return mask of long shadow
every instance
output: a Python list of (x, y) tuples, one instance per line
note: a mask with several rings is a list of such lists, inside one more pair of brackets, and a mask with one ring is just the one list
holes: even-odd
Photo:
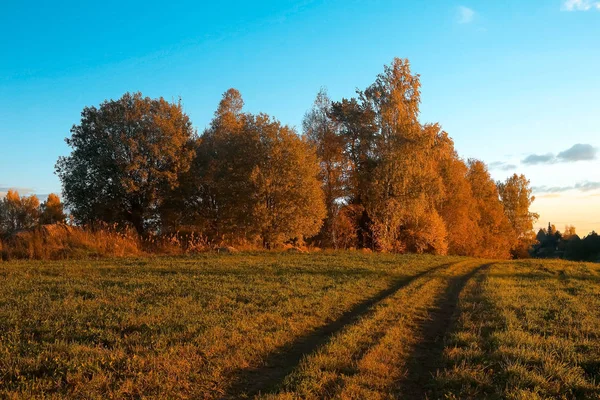
[(432, 383), (433, 377), (437, 370), (443, 367), (443, 354), (445, 346), (444, 339), (452, 329), (457, 319), (456, 311), (458, 307), (459, 296), (466, 284), (474, 275), (483, 270), (488, 268), (493, 264), (483, 264), (465, 274), (451, 278), (446, 290), (437, 300), (433, 310), (428, 314), (429, 318), (421, 325), (420, 334), (421, 339), (414, 347), (406, 365), (408, 369), (407, 376), (400, 383), (401, 399), (425, 399), (432, 398), (430, 390)]
[(330, 338), (363, 316), (369, 313), (375, 305), (389, 297), (412, 282), (424, 276), (448, 267), (453, 264), (449, 263), (438, 266), (409, 277), (396, 281), (393, 285), (370, 298), (356, 305), (335, 320), (313, 330), (307, 334), (297, 339), (292, 343), (270, 354), (261, 366), (250, 369), (241, 369), (234, 372), (234, 382), (226, 392), (222, 399), (245, 398), (250, 398), (260, 394), (275, 392), (282, 384), (284, 380), (300, 363), (305, 356), (310, 354), (328, 342)]

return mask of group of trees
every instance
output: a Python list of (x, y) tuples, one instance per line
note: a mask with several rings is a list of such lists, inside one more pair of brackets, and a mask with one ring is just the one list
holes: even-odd
[(300, 241), (317, 233), (324, 215), (323, 196), (318, 179), (318, 163), (313, 148), (290, 128), (264, 114), (254, 115), (243, 112), (243, 101), (238, 91), (230, 88), (224, 95), (209, 127), (201, 136), (197, 135), (181, 105), (143, 97), (139, 94), (126, 94), (120, 100), (104, 102), (100, 107), (84, 108), (81, 124), (74, 126), (67, 142), (73, 149), (71, 156), (59, 158), (57, 171), (63, 185), (63, 194), (76, 223), (89, 224), (98, 221), (132, 225), (142, 236), (151, 232), (173, 232), (182, 230), (199, 232), (214, 241), (260, 244), (269, 248), (290, 240)]
[(32, 229), (41, 225), (60, 223), (64, 223), (66, 218), (60, 198), (55, 194), (50, 194), (45, 202), (41, 203), (35, 195), (27, 196), (20, 196), (17, 191), (9, 190), (4, 198), (0, 199), (0, 236), (8, 236), (20, 231)]
[(536, 242), (531, 250), (532, 256), (540, 258), (560, 258), (577, 261), (600, 261), (600, 237), (597, 233), (593, 231), (582, 239), (576, 232), (575, 226), (567, 225), (562, 233), (555, 226), (549, 223), (547, 229), (540, 229), (536, 236)]
[(322, 245), (332, 247), (366, 247), (386, 251), (426, 252), (491, 257), (524, 256), (534, 241), (533, 224), (538, 215), (528, 211), (533, 199), (529, 183), (524, 176), (515, 175), (498, 185), (492, 180), (484, 163), (477, 160), (464, 161), (457, 155), (452, 141), (438, 124), (423, 124), (419, 121), (420, 87), (419, 76), (411, 73), (408, 61), (396, 59), (365, 91), (358, 91), (355, 98), (331, 101), (323, 90), (319, 93), (312, 109), (307, 114), (303, 122), (304, 134), (316, 150), (321, 164), (320, 177), (325, 195), (327, 215), (317, 239)]
[[(457, 155), (452, 141), (438, 124), (424, 124), (419, 121), (420, 76), (412, 74), (408, 60), (395, 59), (372, 84), (353, 98), (333, 101), (322, 90), (304, 119), (302, 135), (265, 114), (244, 113), (242, 96), (233, 88), (224, 94), (209, 127), (198, 136), (181, 104), (130, 94), (83, 110), (81, 122), (71, 128), (71, 137), (65, 140), (72, 149), (71, 155), (58, 159), (56, 170), (62, 182), (64, 200), (76, 224), (90, 224), (98, 221), (132, 226), (141, 234), (189, 231), (201, 233), (214, 242), (249, 243), (270, 248), (286, 243), (310, 241), (318, 246), (336, 248), (369, 248), (373, 250), (464, 255), (501, 258), (523, 255), (534, 241), (533, 222), (537, 216), (528, 210), (533, 199), (527, 178), (515, 175), (502, 183), (493, 181), (484, 162), (472, 159), (465, 162)], [(23, 221), (10, 229), (26, 228), (40, 222)]]

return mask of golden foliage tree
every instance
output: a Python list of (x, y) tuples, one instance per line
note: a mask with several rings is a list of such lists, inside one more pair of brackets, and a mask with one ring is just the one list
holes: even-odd
[[(336, 126), (338, 135), (342, 140), (344, 148), (343, 153), (347, 166), (345, 181), (345, 198), (349, 213), (339, 217), (343, 220), (336, 222), (336, 226), (341, 226), (340, 221), (347, 229), (351, 226), (346, 223), (351, 221), (346, 217), (352, 215), (352, 226), (356, 227), (355, 242), (360, 247), (373, 248), (373, 228), (371, 219), (365, 207), (366, 202), (371, 191), (373, 171), (375, 164), (374, 154), (375, 148), (375, 138), (377, 131), (377, 126), (375, 122), (375, 113), (370, 104), (361, 99), (351, 98), (332, 103), (330, 115)], [(349, 231), (345, 230), (346, 241), (354, 241), (348, 237)]]
[(573, 225), (569, 225), (567, 224), (564, 229), (563, 233), (562, 234), (563, 239), (567, 240), (576, 236), (577, 236), (576, 229), (577, 228)]
[(66, 220), (66, 216), (63, 205), (58, 195), (51, 193), (46, 200), (41, 204), (40, 209), (40, 216), (39, 221), (41, 225), (49, 224), (64, 223)]
[(477, 210), (478, 218), (478, 230), (475, 234), (480, 240), (476, 245), (472, 255), (487, 258), (509, 258), (511, 250), (514, 244), (514, 236), (508, 219), (504, 212), (504, 208), (499, 198), (498, 188), (492, 179), (485, 164), (478, 160), (471, 159), (469, 162), (469, 170), (467, 176), (470, 184)]
[(39, 218), (39, 208), (40, 204), (38, 199), (35, 195), (27, 196), (20, 196), (18, 192), (13, 190), (9, 190), (4, 198), (0, 202), (0, 234), (9, 235), (20, 231), (34, 228), (38, 224)]
[(251, 181), (252, 168), (258, 163), (261, 155), (257, 146), (260, 140), (257, 131), (246, 130), (248, 116), (242, 112), (244, 103), (240, 93), (234, 89), (229, 89), (222, 97), (210, 126), (202, 135), (196, 148), (196, 156), (190, 173), (192, 177), (189, 182), (193, 194), (186, 196), (193, 201), (187, 206), (188, 213), (197, 224), (204, 225), (206, 234), (217, 239), (231, 240), (233, 238), (244, 238), (249, 239), (253, 236), (252, 227), (253, 197), (255, 193)]
[(319, 168), (316, 155), (307, 142), (299, 138), (295, 132), (286, 126), (281, 126), (278, 121), (273, 121), (266, 115), (248, 116), (248, 130), (257, 132), (253, 136), (258, 137), (259, 161), (252, 169), (251, 180), (255, 192), (252, 216), (254, 224), (266, 247), (271, 248), (291, 239), (302, 241), (306, 237), (314, 236), (318, 233), (326, 213), (323, 192), (318, 178)]
[(511, 250), (514, 257), (526, 257), (530, 248), (536, 241), (533, 225), (540, 215), (529, 211), (529, 209), (535, 198), (532, 194), (532, 190), (529, 182), (524, 175), (513, 174), (511, 177), (507, 178), (505, 182), (498, 182), (497, 186), (502, 203), (504, 207), (504, 211), (512, 227), (515, 238), (514, 244)]
[(456, 255), (469, 256), (477, 253), (477, 247), (482, 243), (481, 232), (478, 226), (480, 217), (470, 183), (467, 178), (469, 168), (458, 156), (454, 150), (451, 140), (446, 137), (439, 156), (440, 172), (444, 187), (444, 194), (439, 203), (438, 208), (440, 215), (445, 222), (448, 241), (448, 253)]
[(364, 205), (375, 247), (384, 251), (408, 251), (421, 252), (426, 251), (443, 254), (447, 251), (445, 226), (434, 206), (443, 190), (434, 155), (440, 130), (437, 125), (421, 125), (419, 121), (420, 87), (419, 76), (411, 73), (408, 60), (395, 59), (392, 65), (386, 67), (371, 86), (359, 94), (359, 100), (341, 102), (336, 108), (346, 111), (343, 115), (350, 158), (359, 169), (355, 175), (356, 198)]
[(420, 76), (412, 73), (408, 60), (395, 59), (365, 91), (358, 91), (355, 98), (331, 102), (322, 91), (305, 119), (305, 134), (316, 147), (322, 169), (321, 177), (328, 205), (339, 214), (337, 219), (330, 210), (324, 229), (343, 229), (335, 234), (344, 237), (343, 242), (384, 251), (446, 253), (462, 255), (507, 258), (517, 241), (499, 195), (498, 188), (482, 162), (471, 160), (468, 165), (458, 157), (452, 141), (438, 124), (422, 124), (419, 119), (420, 93)]
[(291, 129), (264, 114), (254, 115), (242, 112), (243, 102), (238, 90), (230, 89), (224, 94), (211, 125), (203, 134), (197, 147), (195, 165), (190, 171), (193, 176), (185, 181), (191, 186), (189, 198), (194, 199), (187, 209), (191, 219), (206, 227), (206, 234), (215, 240), (259, 242), (266, 247), (274, 247), (290, 240), (302, 240), (319, 232), (325, 213), (323, 194), (318, 177), (319, 167), (314, 149)]

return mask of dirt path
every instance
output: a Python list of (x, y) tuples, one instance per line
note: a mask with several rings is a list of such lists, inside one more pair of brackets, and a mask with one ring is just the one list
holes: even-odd
[(476, 274), (488, 268), (492, 264), (484, 264), (464, 273), (451, 278), (446, 289), (436, 301), (435, 305), (421, 325), (419, 335), (419, 340), (413, 348), (407, 363), (408, 374), (399, 384), (400, 398), (405, 399), (433, 399), (437, 397), (431, 392), (432, 378), (439, 369), (443, 368), (443, 353), (445, 345), (444, 339), (451, 332), (457, 317), (456, 313), (460, 294), (468, 281)]
[(390, 287), (363, 302), (358, 304), (335, 320), (314, 330), (282, 349), (269, 355), (265, 363), (258, 368), (241, 370), (234, 373), (235, 379), (234, 383), (225, 394), (224, 399), (243, 398), (251, 398), (260, 393), (267, 393), (272, 392), (280, 386), (287, 375), (291, 373), (300, 363), (305, 356), (310, 354), (328, 342), (330, 338), (373, 310), (378, 304), (418, 279), (451, 266), (453, 264), (445, 264), (399, 281)]

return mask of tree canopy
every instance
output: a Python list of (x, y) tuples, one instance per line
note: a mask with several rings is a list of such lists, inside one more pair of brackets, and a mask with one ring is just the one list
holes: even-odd
[[(287, 243), (309, 242), (315, 246), (339, 248), (360, 247), (383, 251), (448, 254), (497, 258), (525, 256), (536, 239), (532, 228), (537, 215), (529, 210), (534, 200), (529, 181), (522, 175), (515, 175), (502, 182), (494, 182), (482, 160), (461, 160), (450, 137), (439, 124), (420, 121), (421, 83), (407, 59), (395, 59), (365, 90), (357, 90), (355, 97), (332, 100), (322, 88), (303, 120), (301, 136), (269, 115), (245, 113), (243, 97), (235, 88), (225, 91), (209, 126), (197, 136), (181, 104), (130, 94), (83, 110), (81, 122), (73, 127), (66, 143), (73, 149), (69, 156), (58, 159), (57, 168), (66, 202), (77, 224), (104, 222), (133, 225), (140, 234), (188, 231), (199, 232), (212, 243), (233, 243), (277, 247)], [(42, 208), (43, 221), (61, 220), (62, 210), (50, 197)]]
[(320, 183), (317, 159), (313, 148), (290, 128), (281, 124), (265, 114), (254, 115), (242, 112), (243, 101), (238, 91), (231, 88), (224, 94), (211, 125), (202, 135), (197, 145), (194, 166), (183, 179), (182, 196), (192, 200), (183, 208), (188, 220), (205, 229), (205, 233), (213, 238), (262, 244), (267, 247), (276, 246), (290, 240), (303, 240), (316, 234), (321, 226), (325, 211)]
[(195, 132), (187, 115), (183, 112), (181, 103), (170, 103), (162, 98), (151, 99), (138, 93), (127, 93), (118, 100), (105, 101), (98, 108), (93, 106), (83, 108), (81, 122), (71, 128), (71, 137), (65, 140), (72, 149), (71, 155), (58, 159), (56, 169), (62, 183), (66, 203), (78, 223), (92, 223), (96, 221), (115, 223), (129, 222), (140, 233), (144, 233), (149, 229), (160, 225), (159, 209), (168, 192), (178, 186), (178, 175), (189, 169), (194, 153), (190, 143), (195, 137)]
[(18, 232), (32, 229), (40, 225), (61, 223), (65, 223), (66, 218), (61, 201), (58, 195), (50, 193), (46, 201), (41, 204), (37, 196), (33, 195), (27, 196), (21, 196), (16, 190), (8, 190), (6, 196), (0, 200), (0, 236), (9, 236)]

